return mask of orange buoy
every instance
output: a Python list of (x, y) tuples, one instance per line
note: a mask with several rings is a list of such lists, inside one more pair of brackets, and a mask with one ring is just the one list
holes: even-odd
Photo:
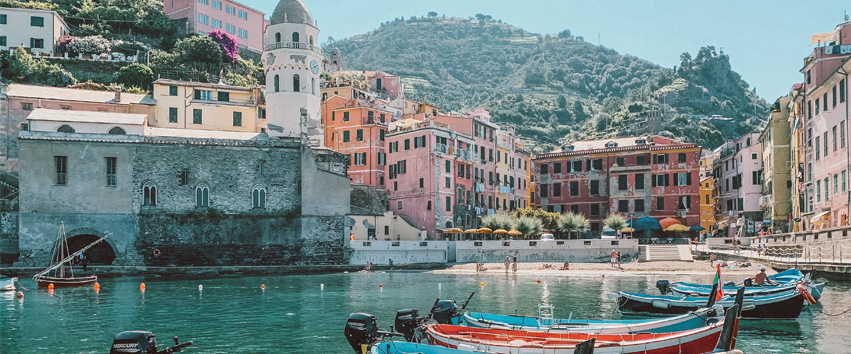
[(16, 294), (17, 298), (22, 299), (24, 297), (24, 293), (22, 291), (18, 291)]
[(100, 290), (100, 286), (98, 282), (95, 282), (94, 285), (94, 289), (95, 291), (99, 291)]
[(541, 283), (541, 280), (537, 280), (537, 283)]
[(261, 290), (265, 290), (266, 287), (265, 284), (261, 284)]
[(50, 283), (48, 286), (48, 290), (54, 290), (55, 287), (53, 283)]
[(144, 283), (141, 283), (139, 289), (140, 287), (140, 291), (143, 292), (145, 291), (146, 287)]
[(383, 284), (379, 284), (379, 287), (382, 288), (383, 288)]
[(480, 287), (484, 287), (485, 285), (486, 284), (482, 282), (481, 284), (480, 282)]

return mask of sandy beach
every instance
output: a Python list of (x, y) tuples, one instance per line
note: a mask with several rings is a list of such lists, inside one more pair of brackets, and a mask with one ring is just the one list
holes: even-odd
[[(682, 262), (661, 261), (657, 262), (633, 262), (621, 264), (621, 269), (614, 268), (608, 263), (571, 263), (568, 270), (561, 270), (563, 263), (518, 263), (518, 269), (516, 273), (520, 275), (567, 276), (641, 276), (665, 274), (670, 275), (711, 275), (715, 273), (715, 268), (711, 267), (708, 261)], [(733, 268), (735, 267), (721, 268), (722, 275), (734, 275), (738, 278), (743, 278), (755, 275), (759, 270), (761, 264), (753, 263), (748, 267)], [(471, 263), (455, 265), (449, 268), (431, 271), (435, 273), (452, 274), (476, 274), (476, 263)], [(484, 263), (484, 271), (479, 271), (480, 274), (505, 274), (505, 268), (503, 263)], [(777, 273), (768, 266), (766, 271), (769, 275)], [(545, 264), (552, 266), (547, 268)]]

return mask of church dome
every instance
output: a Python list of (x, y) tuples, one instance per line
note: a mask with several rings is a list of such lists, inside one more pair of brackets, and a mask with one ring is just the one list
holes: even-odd
[(302, 0), (281, 0), (277, 5), (272, 15), (270, 24), (273, 25), (283, 23), (300, 23), (314, 25), (314, 22), (310, 13)]

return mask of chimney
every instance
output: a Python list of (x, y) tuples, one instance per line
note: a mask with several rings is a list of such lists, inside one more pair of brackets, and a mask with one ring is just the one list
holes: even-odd
[(119, 85), (118, 87), (115, 87), (115, 96), (114, 101), (117, 102), (121, 102), (121, 93), (122, 89)]

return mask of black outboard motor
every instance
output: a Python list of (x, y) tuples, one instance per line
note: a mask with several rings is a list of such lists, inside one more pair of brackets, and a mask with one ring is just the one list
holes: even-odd
[(458, 317), (461, 311), (454, 300), (441, 300), (435, 305), (432, 317), (438, 324), (453, 324), (451, 319)]
[(725, 287), (733, 287), (737, 285), (735, 281), (730, 281), (725, 283), (722, 285)]
[(656, 284), (656, 286), (663, 295), (670, 293), (672, 293), (670, 282), (666, 280), (658, 280)]
[(359, 354), (363, 352), (360, 346), (374, 343), (379, 337), (376, 318), (373, 315), (364, 313), (352, 313), (348, 318), (344, 332), (346, 338), (349, 343), (355, 352)]
[(744, 280), (744, 284), (746, 287), (750, 287), (754, 286), (752, 278), (749, 277)]
[(402, 310), (398, 310), (396, 316), (394, 325), (397, 332), (402, 334), (407, 341), (411, 342), (415, 341), (415, 330), (425, 318), (419, 317), (419, 311), (416, 309), (404, 309)]
[(192, 345), (192, 341), (183, 343), (179, 343), (178, 337), (174, 337), (175, 346), (161, 350), (158, 350), (156, 339), (156, 335), (151, 332), (145, 331), (126, 331), (120, 333), (115, 336), (112, 346), (110, 350), (110, 354), (164, 354), (180, 352), (182, 348)]

